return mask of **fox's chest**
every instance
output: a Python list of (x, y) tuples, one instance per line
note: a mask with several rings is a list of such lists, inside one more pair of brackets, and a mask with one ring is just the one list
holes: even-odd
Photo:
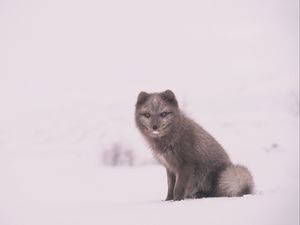
[(175, 172), (178, 167), (180, 163), (173, 151), (168, 151), (164, 153), (156, 153), (155, 156), (157, 160), (169, 170)]
[(158, 161), (166, 167), (169, 168), (170, 167), (170, 163), (169, 163), (164, 155), (165, 154), (157, 154), (156, 157)]

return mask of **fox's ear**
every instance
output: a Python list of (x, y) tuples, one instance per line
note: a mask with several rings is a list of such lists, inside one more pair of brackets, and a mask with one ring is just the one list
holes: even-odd
[(138, 106), (142, 104), (148, 99), (149, 95), (149, 94), (143, 91), (139, 93), (137, 101), (136, 106)]
[(178, 103), (174, 93), (170, 90), (167, 90), (161, 93), (161, 95), (162, 99), (168, 102), (177, 107), (178, 107)]

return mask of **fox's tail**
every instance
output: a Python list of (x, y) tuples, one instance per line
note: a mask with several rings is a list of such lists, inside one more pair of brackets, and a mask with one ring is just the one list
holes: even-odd
[(254, 188), (254, 184), (252, 175), (246, 167), (239, 165), (230, 165), (223, 171), (222, 171), (218, 180), (217, 187), (217, 196), (231, 197), (242, 196), (246, 194), (253, 194)]

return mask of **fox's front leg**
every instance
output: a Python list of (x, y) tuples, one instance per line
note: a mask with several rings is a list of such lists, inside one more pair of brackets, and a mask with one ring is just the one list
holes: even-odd
[(172, 200), (173, 200), (174, 196), (173, 193), (174, 193), (174, 189), (176, 178), (175, 174), (173, 173), (167, 169), (166, 170), (167, 174), (168, 190), (167, 196), (165, 200), (167, 201)]
[(172, 198), (176, 201), (177, 200), (183, 200), (185, 196), (185, 191), (190, 177), (192, 173), (192, 169), (189, 167), (185, 166), (181, 168), (180, 168), (176, 175), (176, 180), (174, 190), (174, 198)]

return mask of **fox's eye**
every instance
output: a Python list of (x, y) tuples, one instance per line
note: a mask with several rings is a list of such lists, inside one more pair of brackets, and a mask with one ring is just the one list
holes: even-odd
[(159, 114), (161, 115), (160, 116), (164, 118), (165, 117), (170, 113), (167, 112), (163, 112)]
[(142, 114), (144, 117), (149, 118), (151, 117), (150, 113), (146, 113)]

